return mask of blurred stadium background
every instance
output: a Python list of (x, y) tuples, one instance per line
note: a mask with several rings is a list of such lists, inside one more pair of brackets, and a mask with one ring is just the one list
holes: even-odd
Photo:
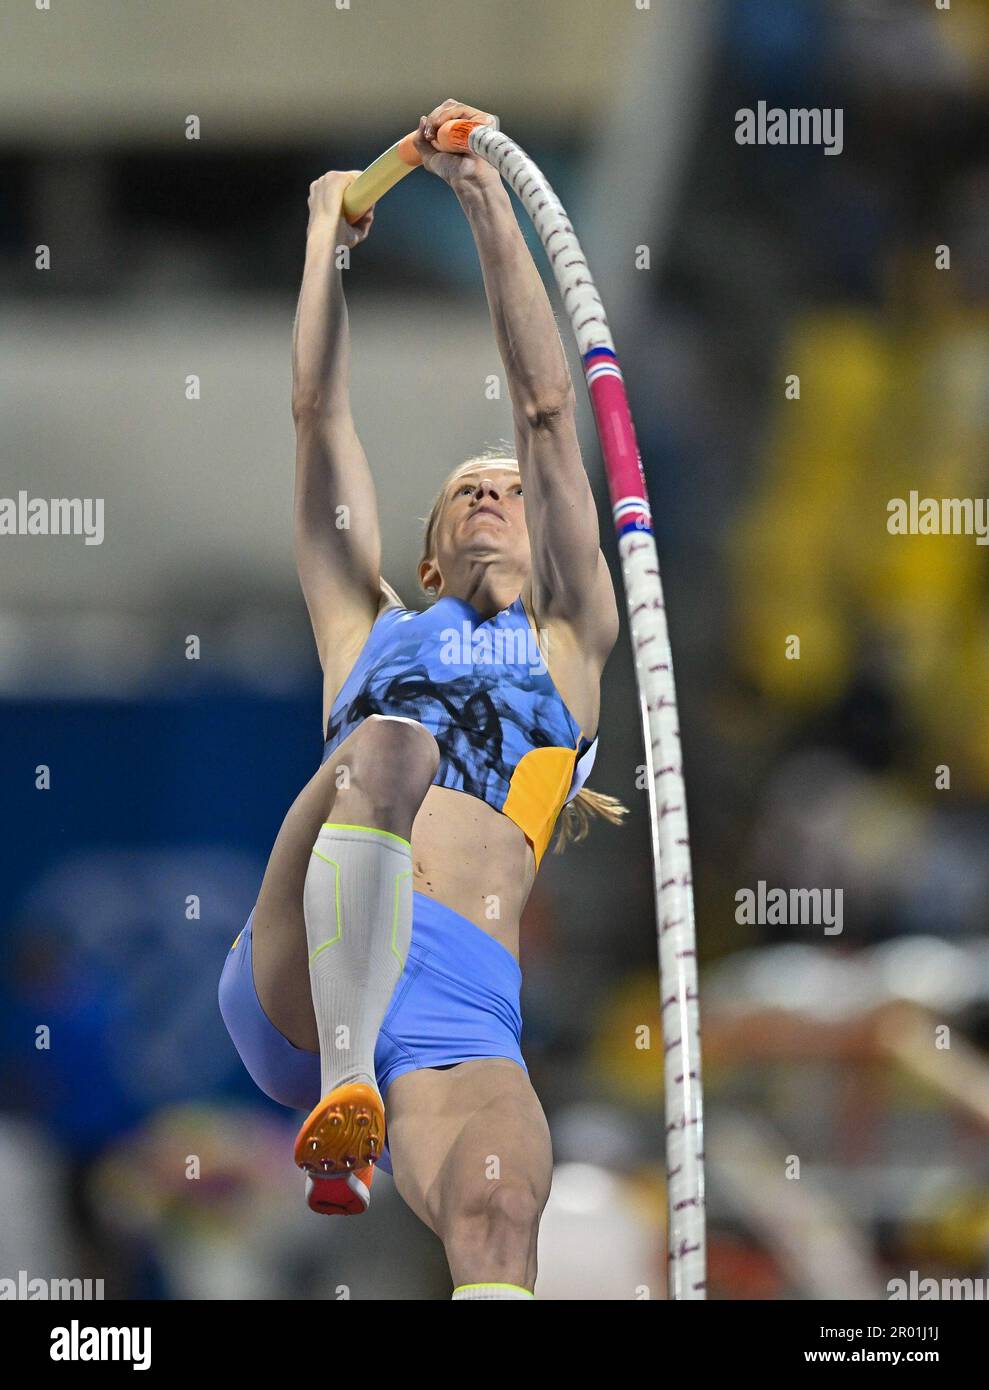
[[(106, 537), (0, 539), (0, 698), (5, 855), (0, 998), (0, 1273), (104, 1277), (107, 1297), (447, 1298), (443, 1253), (381, 1178), (367, 1218), (332, 1222), (307, 1212), (289, 1152), (297, 1118), (261, 1097), (239, 1063), (214, 1002), (223, 955), (250, 911), (276, 826), (320, 756), (318, 671), (291, 557), (290, 331), (302, 264), (308, 183), (327, 168), (360, 168), (449, 94), (495, 111), (558, 188), (595, 270), (625, 367), (659, 531), (681, 698), (695, 861), (707, 1089), (712, 1298), (884, 1298), (890, 1277), (989, 1276), (989, 736), (989, 598), (985, 550), (970, 537), (888, 537), (885, 503), (898, 495), (989, 496), (989, 171), (985, 143), (989, 4), (903, 0), (589, 0), (429, 0), (282, 0), (53, 3), (9, 8), (0, 58), (0, 383), (2, 495), (105, 497)], [(630, 823), (547, 861), (524, 922), (524, 1050), (552, 1125), (558, 1170), (540, 1244), (543, 1298), (663, 1297), (662, 1084), (647, 809), (634, 777), (642, 756), (630, 652), (620, 643), (606, 673), (597, 785), (635, 807)], [(499, 369), (472, 242), (450, 191), (419, 173), (386, 198), (349, 274), (355, 416), (378, 483), (388, 578), (413, 605), (419, 519), (448, 468), (511, 431), (508, 402), (485, 399), (484, 380)], [(768, 105), (844, 108), (844, 152), (735, 144), (735, 110)], [(844, 889), (844, 932), (738, 924), (735, 893), (758, 884)], [(605, 549), (616, 560), (597, 450), (585, 408), (586, 462), (600, 500)], [(801, 636), (801, 660), (785, 660), (787, 635)], [(939, 244), (951, 246), (951, 271), (934, 269)], [(37, 245), (51, 246), (52, 269), (35, 269)], [(789, 373), (800, 374), (801, 400), (784, 398)], [(643, 1022), (657, 1046), (635, 1046)]]

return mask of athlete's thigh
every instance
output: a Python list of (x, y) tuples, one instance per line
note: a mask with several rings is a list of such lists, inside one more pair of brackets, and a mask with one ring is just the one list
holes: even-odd
[(346, 739), (302, 789), (283, 820), (270, 855), (257, 900), (252, 927), (254, 980), (262, 1007), (275, 1026), (297, 1047), (318, 1051), (318, 1036), (309, 986), (308, 950), (304, 912), (304, 887), (315, 840), (334, 803), (336, 767), (347, 754)]
[(393, 1082), (386, 1095), (388, 1141), (397, 1188), (409, 1207), (442, 1239), (444, 1229), (458, 1212), (471, 1205), (495, 1177), (530, 1189), (541, 1208), (548, 1197), (552, 1174), (552, 1155), (549, 1129), (542, 1107), (525, 1071), (510, 1059), (490, 1058), (462, 1063), (445, 1070), (426, 1069), (405, 1073)]

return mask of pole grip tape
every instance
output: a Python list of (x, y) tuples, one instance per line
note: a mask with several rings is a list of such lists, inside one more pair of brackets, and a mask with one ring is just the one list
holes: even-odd
[[(347, 222), (354, 223), (382, 196), (423, 161), (415, 145), (417, 130), (405, 136), (369, 165), (345, 190), (342, 209)], [(442, 151), (462, 153), (467, 151), (470, 132), (478, 125), (492, 125), (497, 130), (499, 121), (493, 117), (490, 121), (459, 119), (445, 122), (437, 131), (436, 140)]]

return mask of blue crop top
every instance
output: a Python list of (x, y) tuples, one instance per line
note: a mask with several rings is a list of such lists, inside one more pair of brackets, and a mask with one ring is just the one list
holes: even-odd
[(370, 714), (405, 716), (421, 722), (436, 737), (441, 756), (434, 784), (475, 796), (514, 820), (532, 846), (537, 867), (548, 845), (559, 813), (583, 786), (596, 756), (597, 738), (587, 740), (554, 685), (520, 597), (492, 618), (482, 621), (476, 609), (460, 598), (445, 596), (423, 612), (393, 606), (380, 614), (332, 707), (327, 724), (323, 763), (358, 724)]

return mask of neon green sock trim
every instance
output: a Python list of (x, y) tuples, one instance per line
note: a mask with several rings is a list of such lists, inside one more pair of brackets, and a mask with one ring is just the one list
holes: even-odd
[[(310, 853), (335, 868), (335, 904), (337, 923), (337, 928), (335, 936), (322, 944), (309, 956), (310, 966), (320, 953), (342, 939), (341, 897), (340, 888), (340, 865), (314, 848)], [(402, 879), (412, 876), (412, 869), (396, 874), (394, 896), (393, 919), (390, 944), (390, 948), (398, 961), (401, 970), (404, 971), (405, 963), (397, 947), (397, 921), (399, 906), (399, 886)], [(374, 832), (388, 835), (391, 832)], [(398, 840), (402, 837), (393, 836)], [(370, 829), (365, 827), (352, 827)]]
[(320, 953), (342, 939), (341, 895), (340, 890), (340, 867), (339, 863), (322, 854), (314, 848), (311, 853), (333, 867), (335, 871), (335, 905), (337, 924), (337, 930), (335, 936), (322, 944), (310, 955), (309, 960), (310, 966)]
[(399, 885), (402, 879), (412, 876), (412, 870), (396, 874), (395, 886), (393, 920), (391, 943), (391, 949), (399, 963), (400, 970), (404, 971), (405, 963), (397, 947), (397, 921), (399, 906)]
[(481, 1288), (504, 1288), (526, 1293), (531, 1298), (535, 1298), (534, 1292), (524, 1288), (524, 1286), (520, 1286), (509, 1283), (495, 1282), (483, 1282), (481, 1283), (474, 1283), (457, 1286), (453, 1291), (455, 1293), (465, 1290)]
[(354, 829), (396, 840), (411, 849), (411, 842), (403, 837), (379, 828), (340, 823), (323, 823), (323, 828), (348, 830)]

